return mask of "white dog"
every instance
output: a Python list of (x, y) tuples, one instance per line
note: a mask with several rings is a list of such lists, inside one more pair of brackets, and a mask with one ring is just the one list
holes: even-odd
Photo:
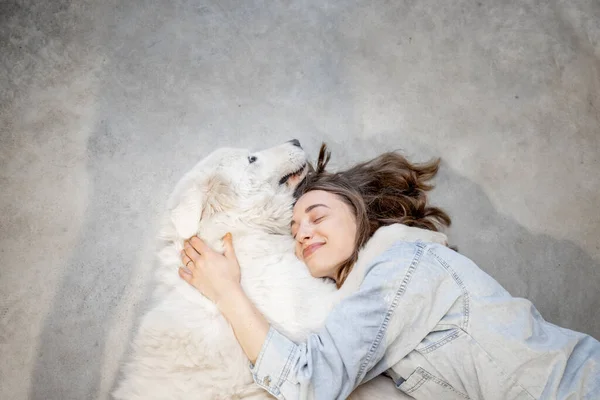
[[(339, 291), (332, 282), (311, 277), (306, 266), (294, 256), (294, 240), (289, 233), (294, 189), (306, 174), (307, 166), (306, 156), (296, 140), (279, 146), (255, 153), (239, 149), (219, 149), (200, 162), (179, 181), (169, 201), (168, 211), (160, 232), (161, 244), (153, 304), (143, 318), (132, 344), (132, 353), (123, 370), (124, 377), (113, 394), (116, 399), (270, 399), (270, 395), (253, 383), (247, 358), (239, 346), (229, 325), (212, 303), (178, 276), (183, 240), (197, 234), (214, 249), (223, 250), (221, 238), (228, 232), (232, 232), (235, 251), (241, 268), (242, 285), (248, 296), (274, 327), (294, 341), (301, 341), (322, 325), (331, 307), (342, 298), (356, 290), (362, 279), (362, 271), (370, 259), (397, 240), (446, 242), (446, 236), (440, 233), (398, 225), (379, 229), (362, 251), (356, 266)], [(358, 389), (352, 397), (369, 399), (386, 398), (395, 388), (389, 379), (383, 377)], [(398, 399), (403, 396), (396, 390)]]

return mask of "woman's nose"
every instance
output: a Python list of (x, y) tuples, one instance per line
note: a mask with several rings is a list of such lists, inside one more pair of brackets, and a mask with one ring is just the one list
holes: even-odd
[(297, 233), (297, 238), (299, 242), (303, 242), (303, 241), (311, 238), (313, 234), (312, 229), (311, 227), (304, 223), (300, 223), (299, 229)]

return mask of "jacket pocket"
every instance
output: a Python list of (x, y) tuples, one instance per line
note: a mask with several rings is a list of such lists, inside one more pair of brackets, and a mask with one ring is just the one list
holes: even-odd
[(460, 392), (453, 388), (450, 384), (439, 378), (431, 374), (419, 366), (409, 377), (409, 378), (397, 386), (399, 390), (411, 396), (416, 399), (433, 399), (456, 400), (461, 400), (470, 399), (467, 395)]

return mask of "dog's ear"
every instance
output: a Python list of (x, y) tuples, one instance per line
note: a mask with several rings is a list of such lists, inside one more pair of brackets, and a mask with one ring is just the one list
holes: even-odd
[(186, 239), (197, 234), (200, 221), (218, 212), (224, 211), (233, 204), (233, 193), (230, 187), (220, 175), (216, 174), (212, 174), (204, 179), (197, 180), (188, 177), (184, 177), (177, 186), (169, 203), (170, 217), (173, 224), (179, 236)]
[(218, 212), (222, 212), (233, 207), (233, 198), (234, 194), (231, 183), (224, 179), (224, 177), (218, 174), (215, 174), (208, 178), (206, 185), (206, 189), (205, 194), (206, 202), (202, 212), (201, 218), (205, 218)]

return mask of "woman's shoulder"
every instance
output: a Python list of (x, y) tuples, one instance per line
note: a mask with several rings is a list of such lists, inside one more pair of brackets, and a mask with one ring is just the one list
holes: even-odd
[(410, 251), (415, 248), (419, 242), (430, 243), (437, 243), (443, 245), (447, 245), (447, 237), (444, 233), (400, 224), (392, 224), (378, 229), (369, 240), (360, 252), (359, 259), (362, 257), (366, 259), (374, 260), (377, 256), (382, 256), (388, 253), (394, 253), (403, 249)]
[(408, 226), (401, 224), (392, 224), (378, 229), (360, 251), (357, 261), (341, 289), (348, 293), (357, 290), (373, 266), (381, 262), (392, 261), (396, 263), (405, 263), (414, 257), (417, 252), (427, 243), (438, 243), (445, 244), (447, 240), (446, 235), (442, 233)]

